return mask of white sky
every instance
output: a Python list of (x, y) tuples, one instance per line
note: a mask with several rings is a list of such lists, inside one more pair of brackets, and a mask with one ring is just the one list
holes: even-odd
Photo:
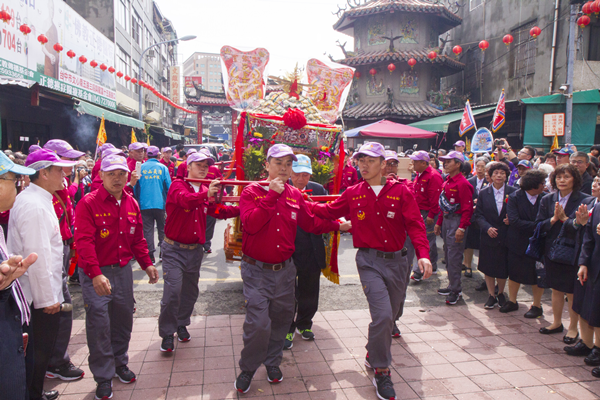
[(186, 42), (180, 42), (178, 48), (180, 65), (195, 51), (218, 53), (223, 45), (228, 45), (246, 51), (259, 47), (265, 48), (271, 53), (267, 72), (271, 75), (279, 75), (292, 71), (296, 63), (300, 66), (305, 66), (308, 59), (313, 58), (328, 60), (324, 53), (330, 54), (336, 59), (343, 58), (343, 53), (336, 43), (337, 38), (342, 44), (347, 41), (346, 50), (353, 51), (353, 38), (333, 30), (332, 26), (337, 20), (337, 16), (331, 13), (338, 10), (337, 5), (344, 6), (346, 0), (292, 0), (157, 0), (158, 6), (165, 17), (171, 20), (180, 38), (186, 35), (196, 35), (197, 39)]

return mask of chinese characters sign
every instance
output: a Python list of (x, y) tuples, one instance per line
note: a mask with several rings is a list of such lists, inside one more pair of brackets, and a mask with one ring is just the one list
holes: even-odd
[(222, 66), (225, 70), (223, 77), (227, 100), (230, 106), (236, 110), (239, 111), (258, 107), (265, 94), (265, 73), (266, 67), (269, 61), (269, 52), (263, 48), (258, 48), (248, 52), (241, 51), (229, 46), (223, 46), (220, 53), (222, 62)]
[[(89, 65), (93, 59), (99, 65), (104, 64), (108, 66), (114, 65), (114, 44), (66, 4), (62, 1), (54, 0), (4, 0), (0, 7), (12, 16), (10, 22), (0, 25), (0, 75), (16, 78), (32, 80), (45, 87), (112, 109), (116, 109), (116, 88), (115, 75)], [(32, 31), (25, 36), (19, 29), (25, 23)], [(49, 40), (44, 44), (40, 43), (36, 38), (43, 33)], [(64, 51), (58, 52), (53, 46), (59, 42)], [(85, 56), (89, 62), (84, 64), (79, 61), (79, 56)], [(77, 55), (71, 58), (66, 54), (70, 49)]]
[(202, 86), (202, 77), (200, 76), (185, 76), (184, 79), (184, 85), (186, 89), (189, 88), (194, 88), (194, 81), (198, 86)]
[(543, 133), (543, 137), (554, 137), (555, 135), (560, 136), (564, 136), (565, 118), (565, 113), (552, 113), (550, 114), (544, 114)]
[(310, 59), (307, 64), (307, 73), (309, 86), (307, 94), (319, 111), (322, 117), (330, 123), (334, 123), (337, 120), (339, 111), (344, 107), (350, 88), (355, 70), (349, 67), (333, 68), (333, 66), (338, 66), (338, 64), (331, 63), (327, 64), (316, 59)]
[(171, 96), (170, 97), (173, 102), (180, 105), (180, 66), (170, 66), (170, 92)]

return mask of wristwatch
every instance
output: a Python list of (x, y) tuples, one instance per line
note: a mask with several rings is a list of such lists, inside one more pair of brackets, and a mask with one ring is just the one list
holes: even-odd
[(464, 233), (465, 231), (465, 229), (463, 228), (460, 228), (456, 229)]

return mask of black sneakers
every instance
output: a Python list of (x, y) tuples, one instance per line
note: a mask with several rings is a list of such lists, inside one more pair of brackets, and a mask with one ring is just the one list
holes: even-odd
[(234, 383), (234, 387), (238, 392), (242, 393), (246, 393), (250, 390), (251, 382), (255, 373), (255, 371), (242, 371), (239, 375)]
[(399, 338), (401, 335), (401, 333), (395, 322), (394, 321), (394, 325), (392, 331), (392, 337), (395, 338)]
[(543, 308), (541, 307), (537, 307), (532, 305), (530, 309), (524, 315), (525, 318), (532, 319), (540, 318), (543, 314)]
[(163, 338), (160, 349), (161, 352), (173, 352), (174, 350), (174, 335), (168, 335)]
[(448, 287), (446, 288), (441, 288), (437, 290), (437, 293), (440, 295), (444, 296), (448, 296), (451, 292), (450, 288)]
[(499, 307), (501, 308), (505, 306), (507, 302), (506, 298), (504, 294), (505, 293), (499, 293), (498, 295), (497, 293), (497, 298)]
[(267, 380), (271, 383), (280, 383), (283, 379), (283, 375), (279, 367), (280, 366), (264, 366), (266, 367), (267, 375)]
[(287, 334), (285, 339), (283, 349), (286, 350), (290, 350), (293, 346), (293, 341), (295, 334), (294, 332)]
[(126, 384), (132, 383), (136, 381), (136, 375), (129, 369), (127, 365), (122, 365), (124, 366), (117, 367), (116, 370), (115, 377), (119, 377), (117, 378), (122, 382)]
[(311, 329), (298, 330), (300, 329), (296, 328), (296, 329), (296, 333), (300, 334), (303, 340), (314, 340), (315, 336)]
[(191, 340), (191, 336), (187, 330), (186, 326), (178, 326), (177, 331), (178, 342), (187, 342)]
[(84, 377), (84, 370), (80, 369), (75, 366), (70, 361), (58, 367), (48, 367), (46, 373), (46, 378), (53, 379), (57, 378), (66, 381), (72, 381), (80, 379)]
[(487, 301), (484, 306), (485, 309), (493, 309), (498, 303), (498, 299), (495, 297), (490, 295)]
[(371, 366), (369, 359), (369, 353), (367, 352), (365, 359), (364, 364), (367, 368), (372, 369), (373, 371), (377, 370)]
[(455, 305), (459, 300), (462, 296), (462, 292), (457, 292), (451, 291), (448, 295), (446, 299), (446, 304), (449, 305)]
[(416, 282), (420, 282), (423, 278), (423, 274), (419, 273), (421, 272), (415, 272), (414, 271), (411, 277), (411, 281), (412, 280)]
[(376, 392), (379, 399), (386, 400), (395, 399), (396, 396), (392, 381), (391, 380), (391, 376), (389, 371), (385, 372), (376, 372), (373, 379), (373, 383), (376, 388)]
[(97, 386), (95, 394), (95, 399), (98, 400), (105, 400), (110, 399), (113, 397), (112, 386), (112, 381), (109, 380), (98, 383)]
[(516, 311), (519, 309), (519, 305), (518, 302), (513, 303), (512, 301), (508, 301), (504, 306), (501, 306), (499, 311), (503, 313), (507, 313), (509, 312)]

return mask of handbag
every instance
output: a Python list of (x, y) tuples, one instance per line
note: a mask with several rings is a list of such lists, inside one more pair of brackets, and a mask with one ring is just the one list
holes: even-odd
[(444, 192), (442, 192), (439, 199), (439, 205), (441, 209), (444, 214), (453, 213), (457, 212), (460, 208), (460, 204), (452, 203), (449, 201)]
[(546, 233), (542, 233), (541, 229), (543, 222), (537, 223), (537, 225), (532, 236), (529, 239), (529, 244), (526, 250), (526, 255), (539, 261), (543, 258), (545, 243), (545, 239)]
[(563, 224), (560, 231), (558, 236), (551, 246), (548, 256), (549, 259), (554, 262), (559, 263), (570, 265), (574, 264), (577, 249), (576, 248), (576, 239), (567, 238), (565, 230), (566, 224)]

